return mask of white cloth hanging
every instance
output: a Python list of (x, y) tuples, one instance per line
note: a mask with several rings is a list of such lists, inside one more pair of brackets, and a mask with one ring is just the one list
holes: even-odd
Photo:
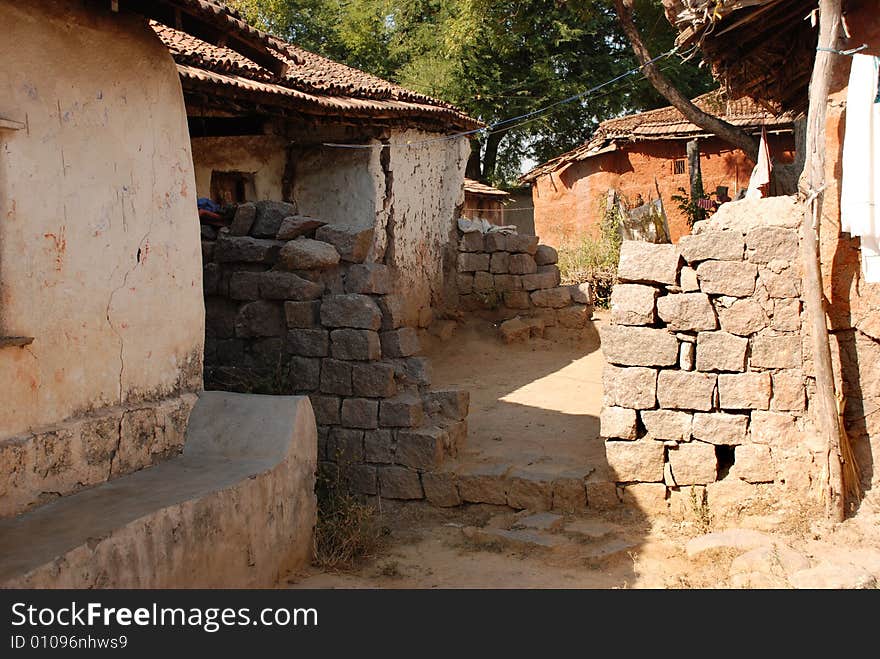
[(764, 195), (762, 188), (770, 183), (770, 176), (772, 167), (765, 128), (763, 126), (760, 139), (757, 162), (753, 169), (745, 196), (746, 199), (761, 199)]
[(866, 282), (880, 282), (880, 212), (877, 208), (877, 202), (880, 195), (880, 103), (876, 103), (878, 95), (878, 76), (880, 72), (880, 58), (869, 55), (854, 54), (852, 64), (847, 95), (845, 131), (842, 162), (841, 205), (841, 230), (860, 237), (863, 273)]

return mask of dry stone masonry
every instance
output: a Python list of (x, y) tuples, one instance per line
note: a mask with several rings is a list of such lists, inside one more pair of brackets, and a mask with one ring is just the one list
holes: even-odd
[(328, 473), (335, 462), (353, 491), (395, 499), (424, 499), (427, 474), (456, 452), (467, 434), (468, 393), (461, 390), (430, 390), (430, 365), (420, 353), (419, 329), (431, 325), (431, 309), (412, 311), (395, 291), (395, 272), (387, 264), (366, 262), (373, 240), (373, 229), (328, 224), (318, 219), (299, 216), (291, 204), (264, 201), (239, 205), (231, 225), (218, 231), (203, 226), (204, 285), (206, 300), (205, 388), (263, 393), (308, 394), (318, 426), (318, 459)]
[(675, 245), (627, 241), (621, 247), (619, 279), (611, 298), (611, 324), (599, 330), (606, 360), (601, 433), (606, 439), (607, 461), (624, 499), (666, 503), (696, 485), (709, 493), (722, 482), (788, 488), (802, 495), (810, 488), (810, 478), (818, 475), (815, 433), (809, 415), (803, 350), (808, 350), (802, 335), (797, 219), (781, 218), (777, 226), (754, 226), (733, 203)]

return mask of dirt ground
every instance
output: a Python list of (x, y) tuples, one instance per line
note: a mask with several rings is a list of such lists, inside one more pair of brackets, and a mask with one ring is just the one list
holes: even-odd
[[(814, 509), (769, 507), (732, 518), (698, 506), (683, 504), (678, 514), (658, 516), (624, 505), (609, 512), (558, 516), (515, 512), (506, 507), (477, 505), (440, 510), (422, 502), (399, 505), (384, 502), (379, 521), (383, 539), (368, 558), (344, 570), (324, 570), (314, 567), (286, 578), (279, 586), (291, 588), (708, 588), (875, 587), (880, 578), (880, 496), (869, 492), (855, 517), (840, 525), (828, 524)], [(472, 392), (467, 450), (459, 459), (465, 461), (511, 460), (527, 465), (601, 465), (604, 454), (597, 421), (602, 403), (602, 358), (596, 329), (608, 316), (597, 311), (593, 325), (579, 337), (557, 336), (504, 346), (491, 323), (469, 323), (459, 328), (451, 342), (428, 344), (426, 352), (434, 365), (434, 386), (461, 385)], [(716, 535), (726, 529), (734, 536)]]

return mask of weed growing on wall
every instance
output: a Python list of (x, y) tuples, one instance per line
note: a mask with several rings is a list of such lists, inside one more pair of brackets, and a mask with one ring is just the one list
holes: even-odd
[(558, 251), (559, 256), (558, 263), (563, 284), (572, 284), (589, 282), (595, 292), (596, 305), (605, 308), (609, 306), (611, 290), (616, 281), (621, 241), (621, 211), (616, 207), (608, 208), (603, 196), (602, 205), (602, 218), (599, 224), (597, 235), (586, 234), (575, 240), (566, 241)]

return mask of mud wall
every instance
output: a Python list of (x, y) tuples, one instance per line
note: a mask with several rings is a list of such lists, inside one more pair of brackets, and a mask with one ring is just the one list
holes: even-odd
[(231, 171), (248, 173), (253, 176), (253, 197), (250, 201), (282, 198), (282, 182), (286, 160), (285, 149), (286, 140), (276, 135), (254, 135), (250, 136), (198, 137), (192, 138), (192, 149), (197, 193), (199, 197), (211, 197), (211, 176), (214, 171), (224, 172)]

